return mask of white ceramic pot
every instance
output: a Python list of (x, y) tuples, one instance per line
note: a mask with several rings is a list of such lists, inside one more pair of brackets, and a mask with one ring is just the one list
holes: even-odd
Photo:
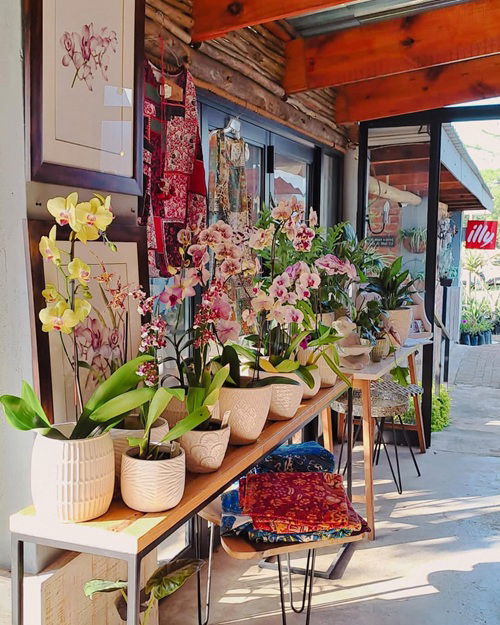
[(236, 445), (245, 445), (255, 442), (263, 430), (269, 411), (272, 394), (272, 386), (249, 388), (221, 388), (219, 396), (219, 406), (222, 414), (230, 411), (229, 424), (231, 430), (230, 437), (230, 443)]
[[(319, 370), (321, 381), (321, 388), (333, 387), (335, 384), (338, 376), (329, 366), (324, 358), (320, 356), (315, 363)], [(299, 348), (298, 353), (298, 360), (302, 365), (306, 365), (312, 358), (316, 358), (319, 352), (326, 352), (329, 357), (334, 361), (333, 348), (330, 344), (325, 346), (318, 348), (316, 352), (310, 348), (305, 349)]]
[[(389, 318), (389, 321), (399, 335), (402, 345), (404, 344), (410, 332), (411, 325), (413, 318), (413, 311), (411, 307), (407, 307), (394, 310), (386, 311)], [(393, 344), (397, 345), (397, 343), (391, 335), (390, 338)]]
[[(271, 384), (272, 393), (268, 419), (274, 421), (287, 420), (294, 417), (301, 403), (303, 396), (303, 388), (300, 384), (296, 385), (288, 384)], [(278, 375), (284, 377), (288, 377), (295, 380), (297, 377), (289, 373), (282, 373), (276, 374), (272, 373), (260, 372), (260, 378), (266, 378)]]
[(224, 459), (229, 442), (230, 432), (230, 427), (227, 426), (221, 429), (204, 431), (193, 430), (183, 435), (179, 441), (186, 454), (186, 466), (188, 471), (195, 473), (209, 473), (219, 469)]
[(125, 452), (122, 457), (121, 478), (121, 491), (123, 500), (130, 508), (143, 512), (161, 512), (175, 507), (181, 500), (184, 492), (186, 471), (184, 450), (181, 448), (179, 455), (172, 459), (156, 460), (145, 460), (135, 457), (137, 451), (133, 449)]
[[(113, 445), (111, 436), (107, 433), (96, 437), (76, 440), (56, 440), (37, 434), (33, 447), (31, 471), (31, 486), (33, 502), (38, 516), (54, 521), (63, 522), (82, 522), (96, 518), (104, 514), (109, 508), (113, 495), (115, 471)], [(65, 435), (69, 436), (73, 430), (75, 423), (66, 423), (55, 426)]]
[(295, 374), (290, 374), (298, 380), (303, 389), (303, 399), (309, 399), (315, 396), (319, 391), (321, 387), (321, 376), (319, 368), (314, 368), (316, 369), (310, 370), (310, 372), (314, 380), (314, 387), (311, 389), (300, 377)]
[(324, 325), (331, 328), (335, 320), (335, 313), (331, 312), (327, 312), (327, 313), (318, 314), (317, 317), (320, 322)]
[(171, 429), (180, 420), (187, 416), (187, 412), (185, 400), (181, 401), (176, 398), (177, 397), (172, 397), (167, 407), (162, 415), (166, 420)]
[[(115, 474), (118, 481), (120, 479), (122, 456), (124, 452), (131, 448), (128, 444), (128, 437), (141, 438), (145, 432), (142, 427), (138, 427), (140, 422), (138, 417), (132, 417), (125, 420), (123, 429), (119, 428), (114, 428), (109, 432), (113, 441), (115, 464)], [(164, 436), (169, 432), (169, 425), (165, 419), (160, 417), (151, 429), (151, 435), (150, 440), (154, 443), (159, 443)]]

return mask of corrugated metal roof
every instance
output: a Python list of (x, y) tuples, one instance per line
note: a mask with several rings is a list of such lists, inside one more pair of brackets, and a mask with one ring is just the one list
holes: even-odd
[(328, 33), (388, 19), (405, 17), (433, 9), (462, 3), (471, 0), (355, 0), (357, 1), (338, 5), (332, 8), (287, 20), (301, 37), (306, 37)]

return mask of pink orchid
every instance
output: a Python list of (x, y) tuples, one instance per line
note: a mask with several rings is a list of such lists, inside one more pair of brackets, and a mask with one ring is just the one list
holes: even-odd
[(304, 316), (302, 312), (293, 306), (285, 306), (285, 317), (287, 323), (294, 323), (299, 324), (303, 322)]
[(212, 229), (208, 228), (202, 230), (199, 234), (197, 240), (198, 244), (206, 245), (210, 247), (214, 247), (222, 242), (222, 236), (219, 231)]
[(283, 303), (292, 304), (290, 305), (295, 305), (298, 300), (298, 297), (296, 293), (292, 291), (288, 291), (283, 298)]
[(208, 263), (209, 257), (206, 245), (195, 244), (188, 247), (188, 254), (192, 257), (192, 261), (195, 267), (199, 267), (204, 265)]
[(177, 239), (180, 244), (185, 247), (189, 246), (191, 242), (191, 231), (185, 228), (180, 230), (177, 234)]
[(274, 303), (274, 299), (268, 295), (263, 291), (259, 291), (259, 293), (253, 298), (251, 303), (252, 307), (255, 312), (260, 312), (271, 309)]
[(209, 230), (217, 232), (221, 235), (222, 239), (229, 240), (233, 237), (233, 231), (230, 225), (221, 220), (220, 220), (213, 224), (209, 228)]
[(284, 287), (289, 287), (291, 283), (290, 276), (285, 272), (284, 272), (273, 279), (273, 285)]
[(221, 274), (225, 279), (231, 276), (236, 275), (241, 272), (242, 264), (240, 259), (236, 260), (228, 258), (221, 263), (220, 270)]
[(286, 287), (281, 286), (277, 284), (273, 283), (270, 288), (269, 291), (269, 295), (272, 297), (281, 301), (283, 301), (287, 293), (287, 291)]
[(272, 209), (271, 214), (272, 218), (279, 221), (284, 221), (288, 220), (292, 216), (293, 208), (289, 202), (280, 201), (278, 205)]
[(217, 337), (223, 345), (229, 341), (235, 341), (239, 338), (241, 331), (241, 325), (237, 321), (233, 320), (224, 320), (224, 319), (215, 323), (215, 329)]
[(254, 326), (257, 320), (257, 316), (255, 312), (253, 310), (247, 309), (243, 311), (241, 316), (244, 323), (249, 327), (250, 327)]
[(296, 235), (296, 225), (292, 218), (290, 219), (283, 225), (282, 230), (290, 241), (293, 241)]
[(256, 228), (252, 233), (249, 238), (248, 244), (252, 249), (261, 250), (271, 246), (274, 232), (274, 226), (272, 225), (266, 229), (262, 229)]
[(267, 320), (272, 321), (276, 321), (276, 323), (281, 324), (287, 323), (286, 307), (279, 303), (275, 303), (270, 310), (266, 318)]
[(303, 272), (300, 276), (298, 280), (301, 286), (308, 288), (317, 289), (321, 283), (321, 279), (318, 273)]
[(194, 287), (200, 283), (199, 275), (197, 269), (188, 269), (184, 276), (179, 275), (174, 278), (174, 286), (181, 288), (182, 298), (183, 300), (187, 297), (191, 297), (195, 295), (195, 291)]
[(219, 295), (214, 298), (210, 303), (212, 312), (215, 318), (224, 320), (228, 320), (232, 313), (232, 308), (231, 304), (227, 295)]
[(312, 209), (310, 211), (309, 220), (309, 224), (311, 228), (315, 227), (318, 223), (318, 216), (316, 211)]
[(292, 281), (295, 281), (301, 273), (310, 271), (307, 265), (304, 261), (299, 261), (294, 264), (286, 268), (285, 271)]
[(178, 303), (182, 301), (182, 289), (179, 287), (166, 285), (164, 291), (159, 295), (159, 300), (167, 306), (171, 308), (175, 307)]
[(311, 292), (309, 288), (307, 288), (303, 287), (299, 282), (296, 286), (296, 292), (299, 300), (303, 300), (308, 299), (311, 297)]
[(323, 269), (327, 275), (346, 275), (354, 281), (357, 277), (357, 271), (354, 265), (348, 261), (344, 261), (332, 254), (328, 254), (315, 261), (315, 265), (320, 269)]
[(237, 260), (241, 258), (243, 254), (243, 250), (228, 240), (224, 240), (224, 241), (214, 247), (215, 254), (216, 260), (230, 259)]

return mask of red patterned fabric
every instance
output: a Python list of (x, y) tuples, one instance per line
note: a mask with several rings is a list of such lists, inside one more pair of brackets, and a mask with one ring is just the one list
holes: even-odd
[(177, 233), (184, 227), (196, 228), (205, 225), (207, 208), (205, 174), (201, 147), (195, 87), (191, 74), (186, 69), (168, 78), (183, 88), (184, 102), (171, 101), (160, 95), (160, 84), (150, 63), (146, 61), (145, 68), (144, 138), (144, 201), (139, 223), (147, 226), (150, 255), (150, 275), (169, 276), (168, 266), (179, 267), (181, 262)]
[(340, 475), (328, 473), (310, 472), (306, 473), (272, 473), (250, 474), (240, 479), (239, 494), (240, 505), (244, 513), (250, 515), (255, 529), (275, 532), (280, 534), (325, 531), (342, 528), (358, 532), (362, 527), (362, 519), (354, 510), (345, 492)]

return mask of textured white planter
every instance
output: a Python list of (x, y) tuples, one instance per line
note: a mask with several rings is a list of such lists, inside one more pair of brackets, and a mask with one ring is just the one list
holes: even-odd
[(219, 398), (219, 405), (222, 415), (230, 410), (229, 425), (231, 430), (230, 437), (230, 443), (236, 445), (245, 445), (255, 442), (261, 433), (266, 421), (269, 411), (272, 393), (271, 386), (255, 388), (221, 388)]
[(321, 377), (319, 367), (310, 371), (311, 374), (314, 379), (315, 383), (312, 389), (300, 378), (295, 374), (291, 374), (298, 380), (301, 385), (303, 389), (303, 399), (309, 399), (315, 396), (319, 391), (321, 387)]
[[(401, 345), (403, 345), (408, 337), (410, 332), (411, 325), (413, 318), (413, 311), (411, 307), (407, 307), (394, 310), (386, 311), (390, 322), (398, 333), (401, 340)], [(397, 345), (398, 344), (392, 336), (390, 338), (393, 344)]]
[[(271, 384), (272, 392), (269, 414), (268, 418), (273, 421), (286, 420), (290, 419), (294, 417), (299, 407), (303, 397), (303, 388), (301, 385), (279, 384)], [(291, 374), (283, 373), (277, 374), (260, 372), (260, 378), (266, 378), (278, 375), (295, 379), (297, 378)]]
[(180, 420), (187, 416), (187, 411), (185, 401), (180, 401), (173, 396), (162, 415), (166, 420), (171, 428)]
[[(33, 502), (37, 513), (40, 517), (60, 522), (83, 522), (100, 516), (108, 510), (113, 496), (115, 470), (114, 461), (113, 445), (110, 435), (106, 433), (97, 437), (77, 440), (55, 440), (37, 434), (33, 447), (31, 471), (31, 486)], [(74, 423), (66, 423), (56, 426), (62, 433), (69, 437), (74, 427)]]
[[(318, 368), (321, 380), (321, 388), (333, 387), (335, 384), (338, 376), (329, 366), (325, 360), (320, 356), (315, 363)], [(309, 348), (305, 349), (299, 348), (298, 353), (298, 359), (301, 364), (306, 365), (311, 358), (315, 358), (320, 350), (320, 352), (326, 351), (327, 355), (329, 355), (332, 360), (334, 359), (332, 346), (325, 346), (315, 351)]]
[(230, 432), (230, 427), (227, 426), (219, 430), (202, 431), (194, 430), (188, 432), (181, 437), (180, 443), (186, 454), (186, 466), (188, 471), (195, 473), (209, 473), (219, 469), (224, 459), (229, 442)]
[[(130, 427), (121, 429), (116, 427), (109, 432), (113, 441), (115, 461), (115, 475), (118, 480), (120, 476), (122, 457), (123, 453), (129, 449), (128, 440), (129, 437), (142, 438), (144, 431), (143, 427), (133, 428), (134, 423), (126, 420), (125, 425)], [(158, 443), (169, 432), (169, 425), (165, 419), (160, 417), (151, 429), (151, 442)], [(139, 425), (138, 417), (134, 417), (135, 423)]]
[(128, 450), (123, 454), (121, 472), (121, 491), (123, 500), (130, 508), (143, 512), (161, 512), (175, 507), (181, 500), (184, 492), (186, 471), (184, 451), (181, 447), (181, 453), (173, 459), (159, 460), (144, 460), (134, 457), (136, 450)]
[(320, 321), (324, 325), (331, 328), (335, 320), (335, 313), (331, 312), (327, 312), (327, 313), (318, 314), (317, 316)]

